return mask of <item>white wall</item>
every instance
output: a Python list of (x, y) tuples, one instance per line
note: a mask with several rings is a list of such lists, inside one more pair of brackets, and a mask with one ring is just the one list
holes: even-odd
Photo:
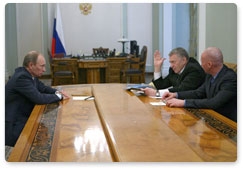
[(199, 41), (198, 39), (199, 45), (199, 56), (200, 56), (204, 49), (210, 46), (214, 46), (218, 47), (222, 50), (224, 57), (224, 61), (228, 62), (237, 63), (237, 7), (235, 4), (231, 3), (223, 4), (225, 3), (216, 4), (212, 4), (208, 3), (210, 4), (199, 4)]
[[(97, 47), (108, 47), (111, 51), (115, 48), (117, 52), (122, 52), (122, 44), (117, 41), (118, 39), (122, 38), (124, 30), (127, 26), (127, 37), (124, 37), (130, 40), (136, 40), (141, 49), (143, 45), (148, 45), (148, 55), (152, 56), (152, 4), (127, 4), (127, 18), (125, 19), (123, 13), (123, 5), (119, 3), (101, 4), (93, 3), (91, 13), (87, 15), (83, 15), (79, 9), (79, 4), (59, 4), (61, 12), (62, 18), (63, 27), (66, 49), (67, 54), (88, 54), (92, 53), (92, 48)], [(49, 11), (49, 15), (48, 15), (50, 44), (51, 46), (51, 41), (53, 25), (53, 19), (55, 7), (55, 5), (53, 4), (48, 5)], [(130, 44), (129, 42), (125, 44), (127, 45), (126, 52), (129, 53), (130, 51)], [(147, 63), (151, 65), (152, 59), (150, 58)], [(127, 23), (124, 23), (124, 19), (127, 21)]]
[(26, 53), (32, 50), (36, 50), (41, 52), (43, 48), (43, 33), (41, 27), (42, 23), (41, 12), (41, 5), (39, 4), (23, 4), (21, 3), (16, 5), (16, 12), (17, 32), (17, 41), (18, 49), (17, 47), (18, 59), (18, 65), (22, 65), (24, 57)]
[[(146, 45), (148, 50), (147, 62), (146, 63), (147, 67), (151, 67), (153, 63), (153, 59), (152, 42), (152, 4), (128, 4), (127, 15), (128, 38), (130, 40), (136, 40), (139, 46), (140, 52), (144, 45)], [(129, 53), (130, 50), (126, 51)]]
[[(122, 4), (99, 4), (93, 3), (91, 13), (87, 15), (82, 15), (79, 8), (79, 4), (74, 4), (60, 4), (60, 8), (62, 17), (63, 28), (66, 48), (67, 55), (71, 53), (75, 55), (78, 54), (92, 54), (92, 48), (101, 47), (99, 46), (106, 47), (112, 50), (116, 48), (118, 51), (122, 49), (122, 45), (116, 41), (121, 38), (122, 30), (122, 24), (121, 20), (122, 12)], [(53, 19), (53, 14), (50, 13), (48, 24), (52, 26), (49, 32), (50, 38), (51, 40), (52, 32)], [(54, 8), (50, 6), (51, 10)]]
[(223, 4), (207, 4), (206, 9), (206, 26), (207, 24), (206, 31), (206, 46), (215, 46), (219, 47), (222, 51), (224, 56), (224, 60), (228, 62), (238, 63), (237, 62), (237, 6), (233, 3), (226, 4), (222, 3)]

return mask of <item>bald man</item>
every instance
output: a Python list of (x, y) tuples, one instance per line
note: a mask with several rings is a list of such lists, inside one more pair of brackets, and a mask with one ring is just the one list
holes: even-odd
[(69, 97), (62, 91), (57, 91), (57, 89), (52, 88), (48, 86), (45, 86), (42, 82), (38, 80), (38, 77), (42, 76), (43, 72), (45, 72), (45, 64), (46, 64), (44, 56), (40, 53), (35, 51), (30, 51), (25, 57), (23, 63), (23, 67), (19, 67), (15, 69), (15, 73), (13, 75), (9, 80), (5, 86), (5, 145), (10, 146), (14, 146), (32, 111), (36, 103), (37, 104), (47, 104), (60, 101)]
[(226, 117), (236, 122), (237, 122), (237, 76), (234, 71), (223, 64), (223, 55), (220, 49), (215, 47), (209, 47), (202, 53), (201, 58), (201, 65), (206, 73), (207, 73), (205, 81), (198, 89), (194, 90), (187, 91), (174, 93), (170, 93), (168, 92), (163, 95), (162, 98), (166, 103), (167, 106), (172, 107), (205, 108), (212, 109)]

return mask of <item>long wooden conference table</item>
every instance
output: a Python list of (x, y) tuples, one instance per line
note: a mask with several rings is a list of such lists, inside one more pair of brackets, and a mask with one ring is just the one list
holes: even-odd
[[(21, 161), (29, 161), (86, 162), (158, 162), (191, 162), (195, 161), (199, 162), (203, 161), (212, 162), (235, 162), (237, 159), (237, 124), (230, 120), (211, 110), (205, 109), (194, 109), (172, 108), (162, 105), (152, 105), (160, 102), (160, 100), (146, 96), (136, 96), (133, 92), (125, 90), (126, 84), (85, 84), (81, 85), (75, 85), (61, 86), (65, 91), (70, 94), (71, 98), (62, 102), (45, 105), (36, 105), (11, 154), (8, 161), (12, 162)], [(85, 101), (82, 96), (95, 96)]]

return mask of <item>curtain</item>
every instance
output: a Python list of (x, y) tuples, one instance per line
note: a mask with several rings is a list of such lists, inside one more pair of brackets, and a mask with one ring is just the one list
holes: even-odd
[(198, 56), (197, 52), (198, 50), (197, 51), (198, 45), (198, 35), (197, 37), (198, 31), (198, 4), (192, 3), (190, 5), (190, 37), (189, 52), (189, 56), (192, 57), (197, 58)]

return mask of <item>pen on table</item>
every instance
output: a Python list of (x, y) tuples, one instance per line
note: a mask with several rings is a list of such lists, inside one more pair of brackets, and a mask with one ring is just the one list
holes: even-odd
[(84, 95), (74, 94), (70, 94), (73, 96), (82, 96)]
[(94, 97), (95, 96), (90, 96), (86, 98), (83, 100), (87, 100)]
[(72, 94), (70, 95), (74, 96), (87, 97), (89, 97), (89, 95), (76, 94)]
[(166, 104), (167, 101), (164, 99), (162, 99), (162, 102)]

